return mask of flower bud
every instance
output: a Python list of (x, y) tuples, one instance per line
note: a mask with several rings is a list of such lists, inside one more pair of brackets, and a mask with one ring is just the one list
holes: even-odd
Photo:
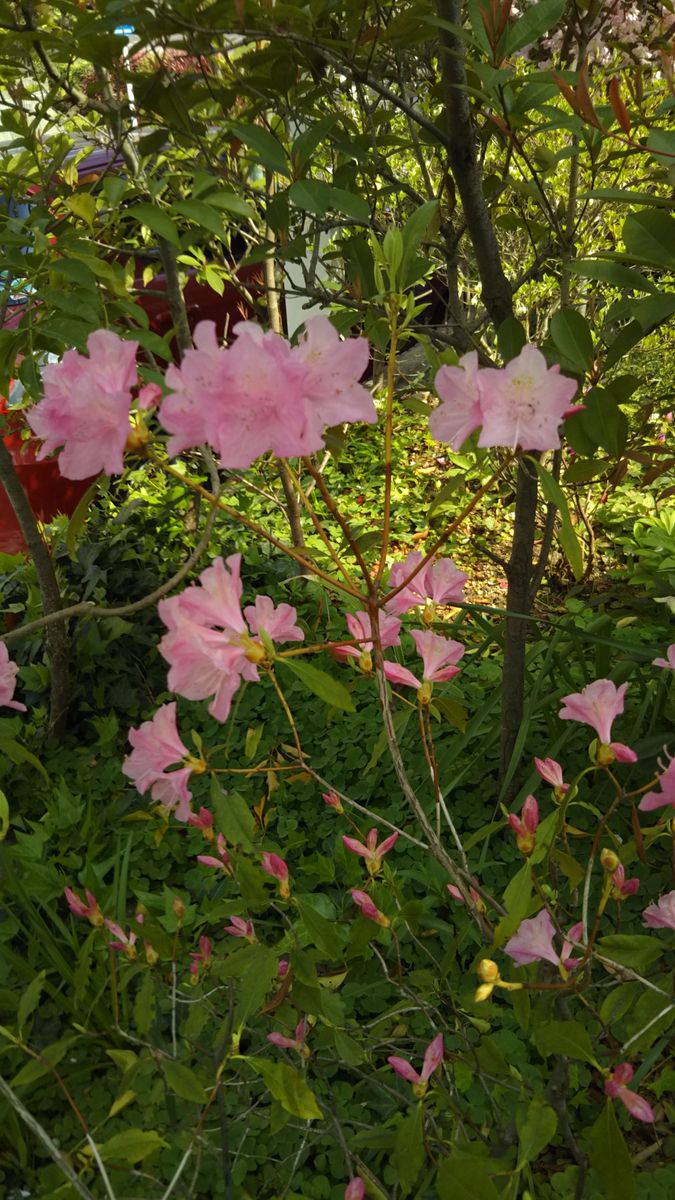
[(478, 963), (477, 973), (482, 982), (494, 984), (499, 979), (500, 975), (498, 966), (493, 960), (483, 959)]
[(492, 983), (486, 983), (478, 986), (475, 992), (474, 998), (475, 1002), (479, 1003), (488, 999), (492, 994), (495, 985)]
[(430, 681), (425, 680), (417, 691), (417, 699), (420, 706), (426, 707), (430, 704), (433, 689), (433, 685)]
[(144, 945), (146, 960), (149, 966), (152, 967), (158, 962), (159, 956), (158, 952), (155, 949), (149, 942), (145, 941)]
[(432, 625), (436, 617), (436, 604), (431, 600), (428, 599), (420, 615), (423, 624), (428, 627)]
[(176, 896), (173, 901), (172, 906), (172, 910), (178, 922), (181, 922), (185, 913), (185, 906), (180, 897)]
[(362, 651), (358, 659), (359, 668), (364, 674), (368, 674), (372, 673), (373, 667), (372, 656), (370, 652), (366, 651)]
[(604, 870), (611, 874), (617, 869), (620, 864), (620, 861), (617, 854), (609, 848), (604, 848), (601, 853), (600, 858), (601, 863)]

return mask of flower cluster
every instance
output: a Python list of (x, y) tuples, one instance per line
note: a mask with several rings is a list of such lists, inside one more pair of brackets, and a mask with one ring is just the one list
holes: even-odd
[(187, 351), (180, 366), (169, 366), (165, 377), (170, 393), (160, 406), (160, 421), (171, 435), (167, 448), (172, 456), (205, 443), (214, 448), (224, 468), (245, 469), (268, 450), (279, 457), (303, 456), (322, 448), (324, 429), (346, 422), (361, 421), (376, 423), (377, 415), (370, 393), (358, 382), (368, 365), (369, 349), (366, 338), (341, 339), (328, 319), (319, 315), (306, 321), (305, 334), (296, 347), (274, 332), (265, 332), (252, 322), (241, 322), (236, 326), (233, 346), (219, 347), (213, 322), (201, 322), (194, 331), (195, 348)]
[[(410, 582), (403, 587), (385, 605), (387, 611), (395, 615), (400, 615), (424, 604), (423, 620), (430, 623), (434, 618), (436, 605), (452, 605), (464, 601), (464, 590), (468, 575), (458, 569), (450, 557), (430, 561), (417, 572)], [(388, 587), (392, 590), (400, 587), (424, 561), (421, 551), (411, 551), (403, 561), (393, 564), (388, 579)]]
[(272, 642), (303, 641), (304, 633), (296, 624), (296, 610), (287, 604), (276, 606), (268, 596), (257, 596), (254, 605), (241, 609), (242, 584), (240, 578), (241, 555), (235, 553), (225, 561), (220, 557), (201, 573), (199, 583), (190, 586), (178, 596), (161, 600), (158, 606), (159, 615), (168, 629), (158, 648), (169, 664), (168, 686), (170, 690), (189, 699), (200, 700), (213, 697), (208, 711), (219, 721), (225, 721), (229, 715), (232, 699), (242, 680), (255, 681), (259, 679), (258, 665), (266, 659), (266, 653), (261, 637), (263, 630)]
[(525, 345), (518, 356), (501, 369), (479, 368), (476, 350), (464, 355), (457, 366), (442, 365), (436, 376), (434, 384), (442, 402), (430, 416), (430, 432), (436, 440), (448, 443), (457, 451), (475, 430), (481, 429), (478, 441), (480, 447), (505, 447), (544, 451), (560, 447), (559, 425), (570, 413), (570, 403), (577, 389), (576, 381), (560, 374), (559, 366), (548, 367), (543, 354), (532, 345)]

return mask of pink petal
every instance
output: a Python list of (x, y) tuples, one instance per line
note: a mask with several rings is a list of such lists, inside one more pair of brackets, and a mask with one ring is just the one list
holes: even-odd
[(647, 1123), (653, 1123), (654, 1119), (654, 1115), (651, 1106), (643, 1097), (627, 1088), (621, 1088), (618, 1094), (618, 1098), (622, 1101), (629, 1112), (634, 1118)]
[(611, 742), (610, 747), (614, 754), (617, 761), (624, 763), (634, 763), (638, 761), (638, 757), (636, 752), (626, 745), (619, 742)]
[(421, 687), (422, 681), (416, 678), (410, 670), (397, 663), (389, 661), (384, 661), (383, 668), (386, 679), (391, 683), (397, 685), (411, 686), (417, 689)]
[(344, 844), (354, 854), (368, 858), (371, 856), (371, 852), (369, 848), (361, 842), (349, 836), (343, 835), (342, 838)]
[(387, 1060), (397, 1074), (412, 1084), (418, 1084), (422, 1082), (421, 1076), (417, 1073), (409, 1062), (397, 1056), (390, 1056)]
[(439, 1033), (428, 1046), (425, 1052), (422, 1069), (420, 1077), (421, 1082), (427, 1081), (443, 1061), (444, 1053), (443, 1034)]
[(399, 836), (398, 832), (394, 832), (376, 847), (376, 853), (378, 857), (383, 857), (395, 844)]

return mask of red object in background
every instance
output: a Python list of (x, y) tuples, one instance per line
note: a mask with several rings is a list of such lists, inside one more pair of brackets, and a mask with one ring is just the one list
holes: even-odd
[[(58, 514), (72, 515), (79, 501), (94, 480), (68, 480), (62, 476), (56, 458), (37, 462), (37, 456), (41, 443), (37, 438), (22, 439), (21, 432), (26, 425), (22, 413), (8, 410), (5, 398), (0, 396), (0, 414), (6, 414), (6, 421), (11, 431), (2, 438), (12, 457), (18, 477), (27, 495), (34, 514), (40, 521), (49, 522)], [(3, 486), (0, 483), (0, 551), (9, 554), (25, 553), (27, 549), (23, 534)]]

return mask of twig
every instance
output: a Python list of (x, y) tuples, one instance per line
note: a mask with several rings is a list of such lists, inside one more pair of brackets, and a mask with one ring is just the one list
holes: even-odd
[(42, 1144), (47, 1152), (59, 1167), (83, 1200), (94, 1200), (92, 1194), (73, 1169), (67, 1159), (52, 1140), (43, 1127), (28, 1110), (4, 1078), (0, 1075), (0, 1093), (14, 1110), (24, 1123), (34, 1134)]

